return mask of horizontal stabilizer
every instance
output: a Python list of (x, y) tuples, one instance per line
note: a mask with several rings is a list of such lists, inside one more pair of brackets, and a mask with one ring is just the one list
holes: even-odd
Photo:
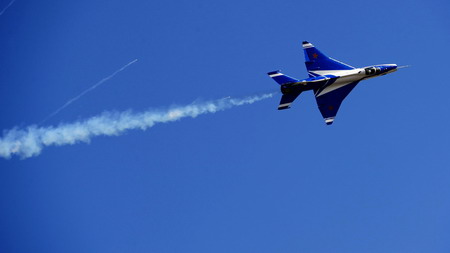
[(282, 97), (280, 103), (278, 107), (278, 110), (290, 109), (290, 105), (301, 93), (302, 92), (297, 92), (295, 93), (286, 94), (282, 95)]
[(269, 72), (268, 75), (275, 80), (278, 84), (282, 85), (288, 83), (295, 83), (299, 81), (299, 80), (285, 75), (283, 74), (278, 70), (277, 71)]

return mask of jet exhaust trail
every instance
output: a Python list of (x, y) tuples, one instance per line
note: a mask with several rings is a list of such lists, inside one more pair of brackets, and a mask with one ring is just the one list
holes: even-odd
[(10, 2), (9, 3), (0, 13), (0, 16), (4, 14), (4, 12), (17, 0), (13, 0)]
[(86, 94), (90, 92), (107, 81), (114, 77), (115, 75), (124, 70), (131, 65), (138, 61), (138, 59), (135, 59), (114, 72), (110, 75), (104, 78), (95, 84), (78, 95), (70, 99), (63, 105), (55, 111), (42, 120), (39, 124), (40, 125), (42, 124), (49, 119), (57, 114), (71, 104), (79, 99)]
[(241, 98), (233, 98), (227, 97), (220, 99), (207, 102), (190, 104), (185, 106), (172, 107), (164, 110), (155, 110), (151, 109), (140, 113), (134, 113), (130, 111), (118, 112), (105, 112), (97, 116), (92, 117), (85, 120), (72, 123), (66, 123), (55, 126), (40, 127), (35, 125), (32, 125), (23, 129), (15, 128), (3, 131), (3, 137), (0, 138), (0, 157), (8, 159), (14, 156), (18, 156), (22, 158), (27, 158), (39, 155), (45, 147), (53, 146), (72, 145), (81, 142), (89, 143), (92, 138), (98, 136), (117, 136), (129, 130), (138, 129), (145, 130), (159, 123), (164, 123), (176, 121), (188, 117), (194, 118), (200, 115), (214, 113), (238, 106), (254, 103), (272, 97), (275, 93), (266, 93), (268, 94), (257, 95)]

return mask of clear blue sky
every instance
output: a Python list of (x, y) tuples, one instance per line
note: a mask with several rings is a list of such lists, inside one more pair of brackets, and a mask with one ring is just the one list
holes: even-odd
[[(41, 155), (27, 159), (0, 159), (0, 252), (162, 252), (228, 253), (234, 252), (450, 252), (450, 135), (448, 63), (450, 38), (449, 1), (267, 1), (263, 0), (217, 1), (55, 1), (16, 0), (0, 17), (0, 129), (22, 128), (39, 122), (67, 101), (134, 59), (138, 61), (46, 122), (51, 125), (88, 118), (106, 111), (131, 109), (136, 112), (228, 96), (237, 97), (274, 90), (279, 86), (265, 74), (278, 68), (297, 78), (306, 77), (301, 41), (308, 40), (330, 56), (355, 66), (388, 63), (413, 66), (392, 74), (360, 83), (344, 102), (332, 127), (325, 125), (311, 93), (303, 93), (290, 110), (277, 111), (278, 97), (216, 113), (156, 126), (146, 131), (134, 130), (120, 136), (95, 138), (89, 143), (46, 148)], [(9, 0), (0, 0), (0, 9), (8, 5)]]

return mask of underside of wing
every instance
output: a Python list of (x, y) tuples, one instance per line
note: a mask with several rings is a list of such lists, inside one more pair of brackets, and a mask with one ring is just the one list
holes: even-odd
[(326, 93), (320, 93), (316, 92), (316, 101), (320, 111), (327, 125), (331, 125), (332, 124), (342, 102), (346, 97), (359, 82), (354, 82), (343, 86), (339, 88)]

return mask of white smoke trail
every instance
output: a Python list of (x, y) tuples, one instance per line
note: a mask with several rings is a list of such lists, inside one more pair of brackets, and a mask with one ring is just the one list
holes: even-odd
[(104, 78), (95, 84), (78, 95), (74, 97), (69, 100), (63, 105), (55, 111), (42, 120), (39, 124), (40, 125), (61, 111), (74, 102), (79, 99), (86, 94), (112, 78), (117, 74), (125, 69), (129, 66), (139, 60), (135, 59), (114, 72), (110, 75)]
[(83, 121), (66, 124), (61, 124), (57, 126), (40, 127), (33, 125), (23, 129), (16, 128), (4, 131), (3, 137), (0, 140), (0, 157), (8, 159), (15, 155), (25, 158), (39, 155), (44, 147), (52, 146), (71, 145), (80, 142), (90, 142), (92, 137), (104, 135), (107, 136), (116, 136), (121, 134), (128, 130), (137, 129), (145, 130), (159, 123), (173, 122), (186, 117), (190, 117), (194, 118), (203, 114), (213, 113), (237, 106), (248, 104), (252, 104), (258, 101), (272, 97), (275, 93), (267, 93), (269, 94), (258, 95), (247, 97), (241, 99), (227, 98), (201, 103), (196, 103), (184, 106), (176, 107), (161, 111), (150, 110), (139, 113), (133, 113), (129, 111), (121, 112), (106, 112)]
[(13, 0), (0, 12), (0, 16), (4, 14), (4, 12), (17, 0)]

